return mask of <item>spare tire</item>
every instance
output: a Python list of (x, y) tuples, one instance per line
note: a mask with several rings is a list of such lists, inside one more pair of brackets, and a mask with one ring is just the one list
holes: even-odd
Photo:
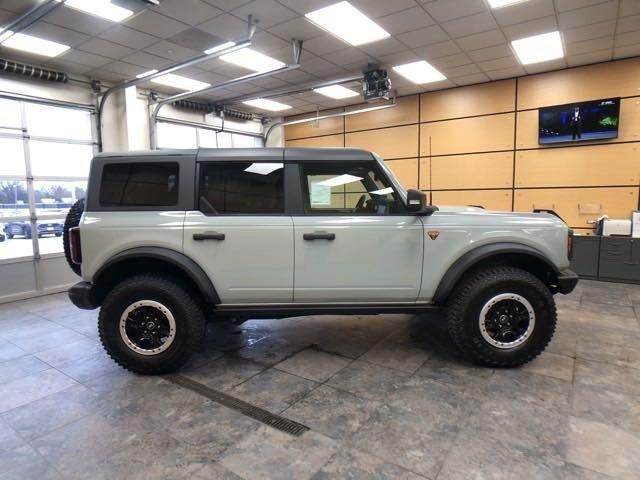
[(81, 275), (81, 267), (72, 261), (71, 258), (69, 243), (69, 230), (79, 225), (85, 207), (85, 203), (84, 199), (80, 199), (70, 208), (66, 217), (63, 229), (63, 243), (66, 260), (71, 269), (78, 275)]

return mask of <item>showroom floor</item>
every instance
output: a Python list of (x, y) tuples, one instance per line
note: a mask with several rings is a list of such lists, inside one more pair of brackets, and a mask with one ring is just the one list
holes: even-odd
[[(0, 306), (0, 479), (175, 479), (262, 479), (483, 479), (640, 479), (640, 324), (633, 305), (640, 307), (640, 287), (583, 281), (572, 295), (559, 299), (559, 329), (547, 353), (523, 369), (494, 371), (471, 366), (459, 359), (442, 326), (441, 316), (415, 317), (400, 315), (345, 317), (305, 317), (274, 321), (250, 321), (238, 328), (217, 327), (209, 332), (206, 349), (175, 377), (139, 377), (119, 369), (103, 352), (96, 338), (95, 313), (76, 310), (62, 294)], [(309, 427), (299, 438), (268, 426), (209, 399), (206, 392), (222, 392)], [(185, 377), (201, 384), (199, 393), (176, 383)]]

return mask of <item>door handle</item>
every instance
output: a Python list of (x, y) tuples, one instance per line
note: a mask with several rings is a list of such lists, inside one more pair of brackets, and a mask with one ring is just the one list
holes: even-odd
[(334, 233), (319, 231), (320, 232), (308, 233), (304, 233), (303, 235), (303, 239), (308, 241), (315, 240), (327, 240), (331, 241), (335, 240), (336, 235)]
[(208, 240), (216, 240), (221, 241), (225, 239), (225, 234), (223, 233), (219, 233), (214, 231), (214, 232), (197, 233), (193, 234), (193, 240), (199, 241)]

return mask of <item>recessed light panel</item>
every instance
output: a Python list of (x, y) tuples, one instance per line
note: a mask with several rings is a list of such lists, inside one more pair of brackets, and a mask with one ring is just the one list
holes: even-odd
[(426, 61), (422, 60), (423, 61), (418, 61), (393, 67), (393, 70), (408, 80), (416, 84), (423, 84), (446, 80), (445, 76)]
[(343, 1), (308, 13), (304, 16), (313, 23), (341, 39), (354, 46), (358, 46), (388, 38), (390, 34), (377, 24), (361, 12), (346, 1)]
[(321, 87), (312, 90), (315, 92), (321, 94), (334, 99), (341, 99), (353, 97), (359, 95), (358, 93), (354, 91), (344, 87), (340, 85), (330, 85), (332, 86)]
[(66, 45), (22, 33), (14, 33), (8, 30), (4, 30), (0, 35), (0, 42), (3, 46), (39, 55), (50, 57), (55, 57), (68, 50), (70, 47)]
[(561, 58), (565, 55), (562, 44), (562, 40), (559, 31), (555, 31), (549, 33), (537, 35), (516, 40), (511, 42), (513, 48), (521, 64), (525, 65), (543, 62)]
[(158, 72), (158, 70), (157, 69), (154, 69), (147, 71), (140, 74), (136, 75), (136, 78), (144, 78), (154, 74)]
[(275, 70), (284, 67), (284, 63), (280, 61), (256, 51), (249, 48), (244, 48), (239, 50), (222, 55), (220, 59), (226, 62), (231, 63), (256, 72), (263, 72)]
[(150, 80), (151, 82), (168, 86), (187, 91), (194, 91), (203, 89), (210, 86), (210, 84), (174, 74), (166, 74)]
[[(83, 12), (100, 17), (113, 22), (120, 22), (133, 14), (133, 11), (127, 9), (114, 4), (109, 0), (66, 0), (65, 5)], [(56, 0), (59, 2), (62, 0)]]
[(494, 9), (498, 9), (504, 7), (528, 1), (529, 0), (487, 0), (490, 7)]
[(282, 103), (267, 99), (255, 99), (242, 102), (245, 104), (257, 108), (265, 110), (274, 111), (280, 111), (292, 108), (291, 106)]
[(232, 47), (236, 45), (236, 43), (231, 41), (229, 41), (210, 48), (204, 51), (204, 53), (208, 55), (228, 48)]

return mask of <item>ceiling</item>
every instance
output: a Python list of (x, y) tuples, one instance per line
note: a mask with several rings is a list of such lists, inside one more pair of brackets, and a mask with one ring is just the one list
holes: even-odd
[[(290, 38), (304, 40), (300, 69), (218, 91), (207, 99), (216, 100), (247, 94), (256, 94), (309, 82), (358, 74), (371, 62), (387, 67), (422, 59), (427, 60), (446, 76), (447, 80), (426, 85), (415, 85), (389, 71), (393, 84), (400, 95), (470, 84), (621, 58), (640, 55), (640, 0), (532, 0), (492, 11), (483, 0), (349, 0), (391, 34), (390, 38), (359, 47), (350, 46), (304, 19), (304, 14), (338, 0), (162, 0), (160, 6), (141, 9), (119, 25), (62, 5), (24, 32), (69, 45), (73, 48), (52, 60), (0, 47), (0, 56), (24, 61), (108, 82), (124, 80), (151, 69), (159, 69), (202, 53), (195, 45), (212, 35), (225, 41), (242, 39), (247, 33), (246, 17), (252, 13), (259, 21), (252, 48), (287, 63), (292, 61)], [(566, 58), (522, 67), (509, 47), (510, 40), (560, 29), (565, 44)], [(251, 72), (218, 60), (211, 60), (175, 73), (213, 84), (241, 76)], [(310, 91), (277, 99), (294, 107), (282, 113), (293, 114), (357, 103), (352, 99), (337, 101)], [(1, 0), (0, 5), (0, 25), (11, 20), (35, 4), (36, 0)], [(170, 88), (153, 85), (156, 91), (178, 93)]]

